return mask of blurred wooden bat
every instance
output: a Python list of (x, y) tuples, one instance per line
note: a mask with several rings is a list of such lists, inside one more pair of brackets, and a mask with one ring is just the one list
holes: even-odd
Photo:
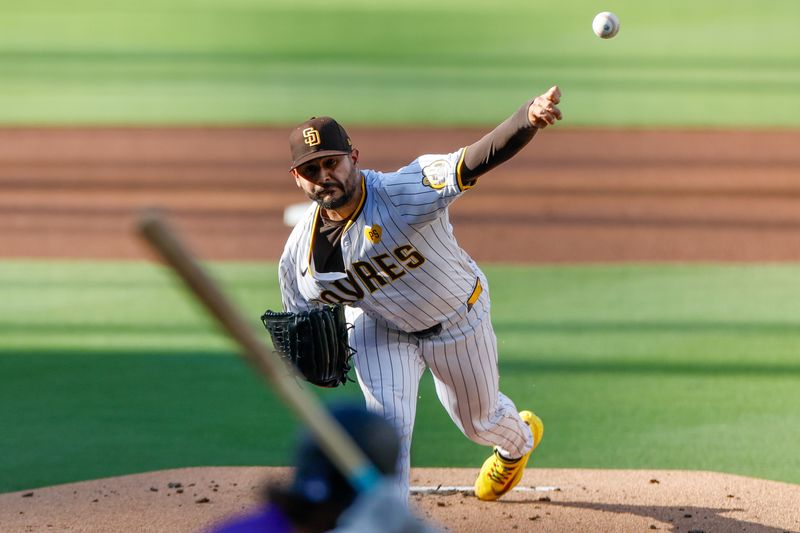
[(357, 492), (362, 492), (371, 488), (380, 480), (380, 474), (353, 440), (333, 418), (315, 396), (298, 385), (295, 371), (276, 354), (254, 333), (253, 329), (196, 260), (164, 218), (155, 210), (144, 212), (137, 224), (138, 232), (153, 249), (178, 275), (206, 309), (238, 344), (246, 360), (257, 369), (284, 402), (310, 430), (322, 450), (345, 476)]

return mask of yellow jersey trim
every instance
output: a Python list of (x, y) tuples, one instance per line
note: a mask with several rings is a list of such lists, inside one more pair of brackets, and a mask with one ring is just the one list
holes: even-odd
[(309, 248), (307, 262), (307, 269), (313, 276), (314, 270), (312, 266), (313, 262), (312, 260), (316, 234), (317, 234), (317, 229), (320, 219), (321, 214), (320, 211), (321, 207), (318, 204), (315, 210), (310, 235)]
[(476, 284), (470, 296), (467, 301), (468, 308), (470, 308), (476, 303), (480, 296), (482, 292), (482, 286), (478, 277), (476, 280)]
[(361, 174), (361, 190), (362, 192), (360, 201), (358, 205), (354, 211), (349, 218), (342, 233), (346, 233), (360, 214), (365, 204), (366, 198), (366, 194), (365, 178), (363, 174)]
[(462, 153), (457, 164), (456, 170), (456, 174), (458, 186), (461, 191), (472, 188), (477, 183), (477, 179), (472, 185), (467, 185), (463, 183), (461, 174), (465, 157), (467, 150), (466, 146), (462, 151)]

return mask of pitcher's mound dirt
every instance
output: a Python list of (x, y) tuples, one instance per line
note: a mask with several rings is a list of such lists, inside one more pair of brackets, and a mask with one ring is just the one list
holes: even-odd
[[(418, 513), (448, 531), (477, 531), (598, 532), (602, 531), (739, 532), (800, 532), (800, 486), (719, 473), (680, 471), (529, 469), (521, 487), (498, 502), (481, 502), (465, 492), (451, 491), (447, 494), (412, 494), (411, 501)], [(248, 511), (258, 504), (260, 489), (265, 482), (284, 482), (292, 475), (289, 467), (209, 467), (171, 470), (81, 482), (0, 495), (0, 525), (3, 532), (77, 531), (88, 532), (144, 531), (151, 532), (198, 532), (225, 518)], [(411, 487), (470, 486), (476, 469), (413, 469)]]

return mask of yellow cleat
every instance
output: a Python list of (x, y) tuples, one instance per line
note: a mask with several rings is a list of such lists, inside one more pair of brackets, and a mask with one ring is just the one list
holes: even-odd
[(490, 457), (485, 461), (475, 482), (474, 491), (478, 499), (486, 501), (496, 500), (514, 488), (521, 479), (531, 454), (540, 443), (544, 430), (542, 421), (532, 411), (520, 411), (520, 417), (530, 427), (533, 434), (534, 444), (532, 450), (522, 457), (513, 461), (503, 458), (495, 449)]

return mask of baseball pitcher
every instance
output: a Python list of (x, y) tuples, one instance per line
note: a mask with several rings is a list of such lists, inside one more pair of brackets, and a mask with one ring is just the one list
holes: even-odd
[(544, 429), (541, 421), (532, 411), (518, 411), (513, 402), (499, 391), (496, 339), (491, 322), (489, 288), (485, 275), (456, 241), (448, 212), (449, 204), (476, 185), (480, 176), (512, 157), (532, 140), (537, 131), (562, 119), (559, 90), (556, 86), (523, 104), (516, 112), (477, 142), (448, 154), (423, 154), (394, 173), (359, 168), (359, 154), (343, 127), (330, 117), (314, 117), (297, 126), (290, 134), (291, 172), (296, 184), (313, 203), (292, 231), (280, 260), (279, 273), (284, 311), (301, 314), (325, 307), (344, 306), (347, 321), (352, 325), (349, 336), (356, 376), (370, 410), (389, 420), (399, 431), (401, 442), (398, 468), (404, 491), (408, 489), (411, 444), (419, 382), (424, 371), (430, 368), (439, 400), (462, 433), (476, 443), (494, 447), (475, 481), (475, 494), (482, 500), (496, 500), (519, 483), (532, 451), (540, 444)]

